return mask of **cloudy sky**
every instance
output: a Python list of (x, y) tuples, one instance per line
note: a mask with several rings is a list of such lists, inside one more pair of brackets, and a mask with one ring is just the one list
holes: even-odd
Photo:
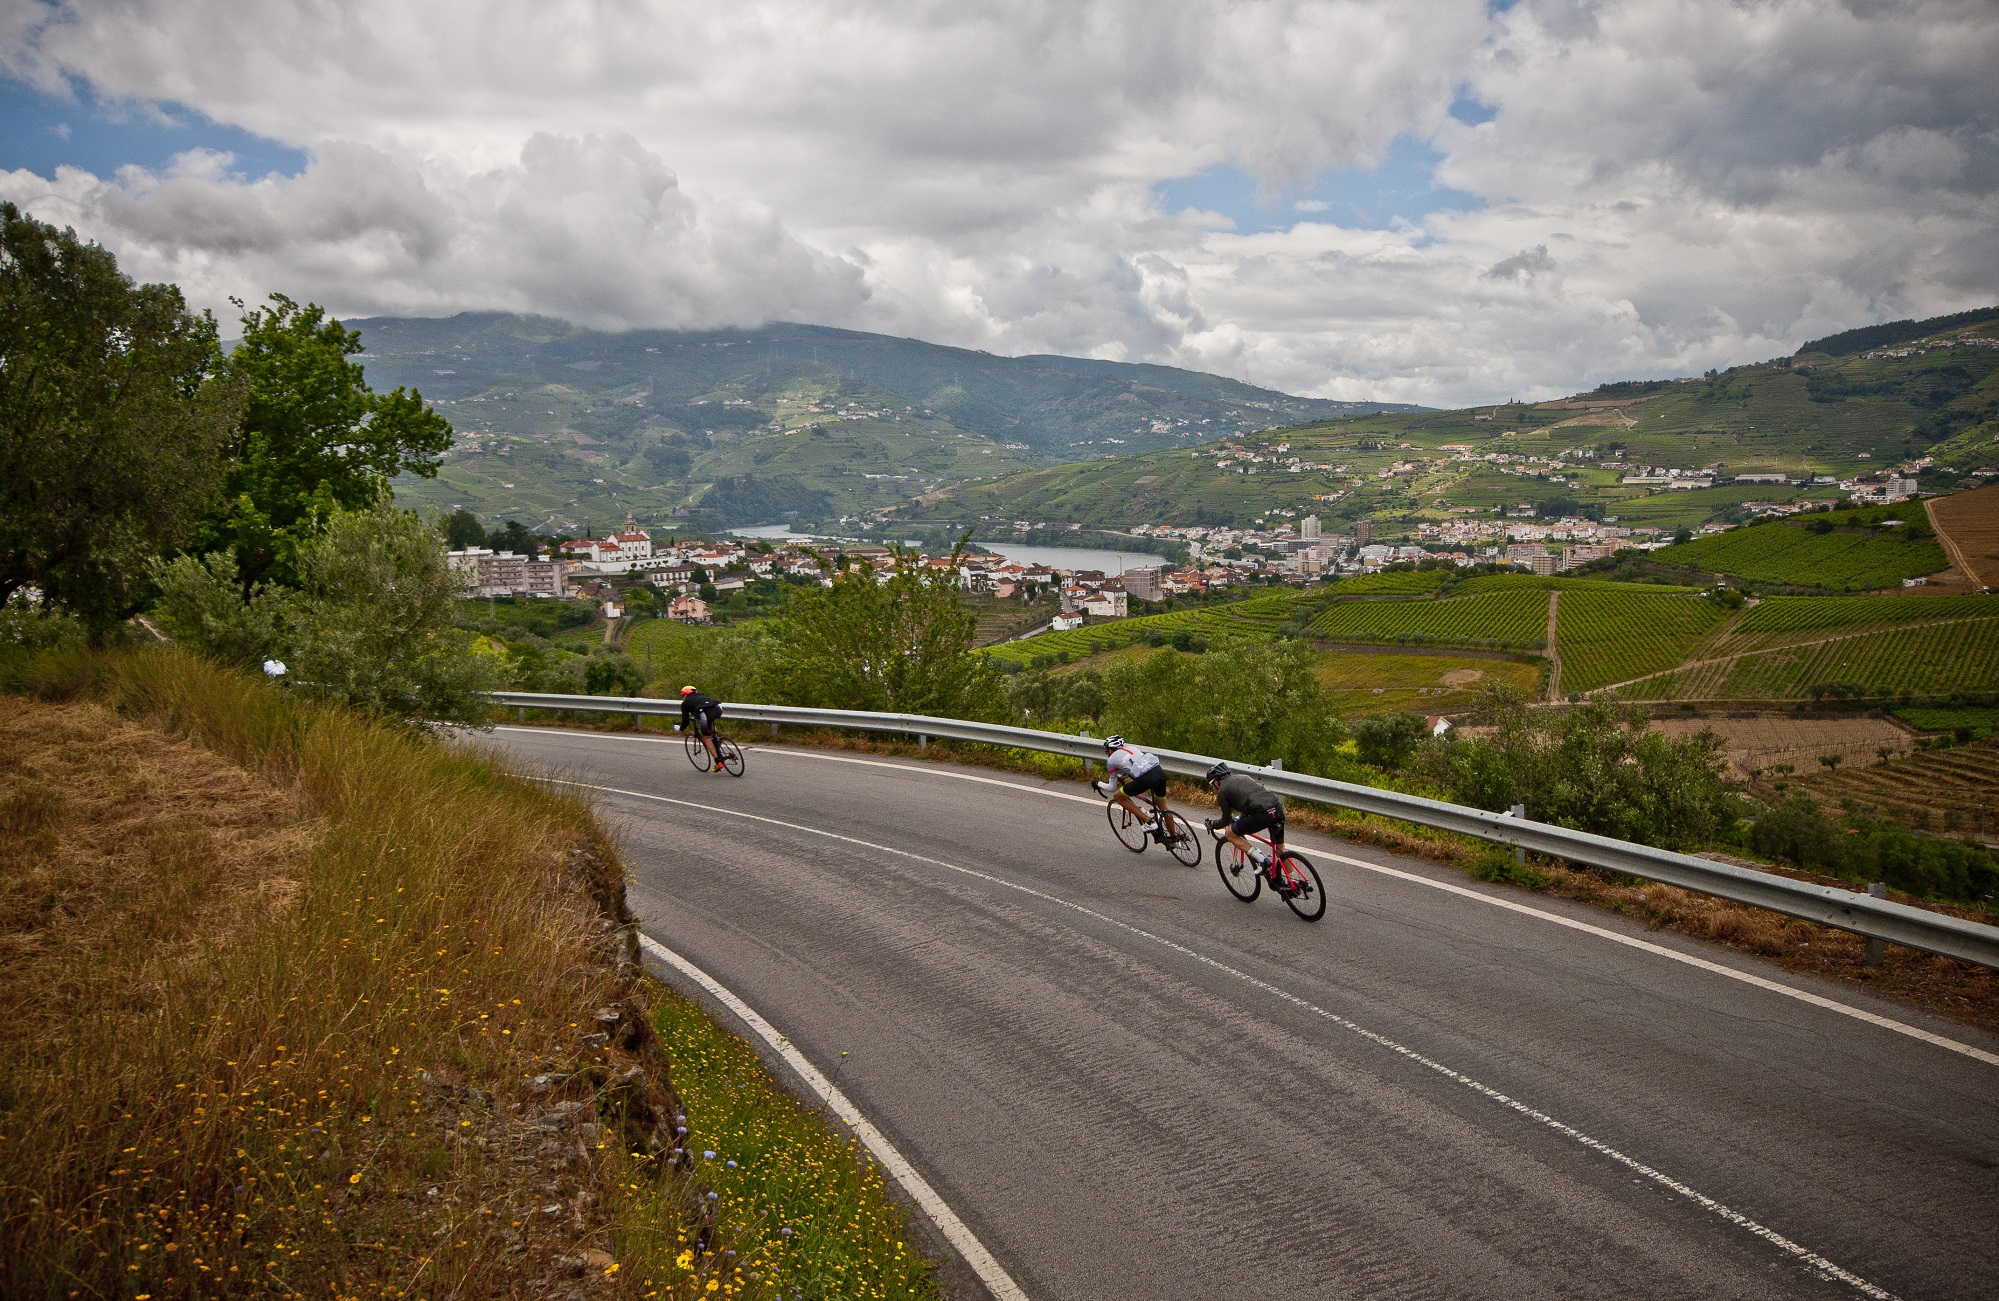
[(0, 196), (106, 244), (135, 276), (176, 281), (202, 307), (279, 290), (353, 316), (492, 308), (547, 313), (602, 327), (738, 325), (782, 318), (888, 332), (1005, 353), (1054, 352), (1195, 366), (1303, 394), (1449, 404), (1563, 393), (1607, 379), (1680, 374), (1768, 357), (1836, 328), (1999, 303), (1999, 5), (1989, 0), (1007, 0), (0, 0)]

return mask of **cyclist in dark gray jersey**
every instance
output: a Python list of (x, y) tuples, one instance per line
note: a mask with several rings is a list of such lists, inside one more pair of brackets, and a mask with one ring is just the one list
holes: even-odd
[(1206, 821), (1211, 831), (1227, 826), (1226, 839), (1262, 868), (1268, 868), (1272, 857), (1246, 838), (1250, 833), (1267, 832), (1274, 854), (1282, 855), (1284, 847), (1284, 810), (1279, 798), (1247, 774), (1234, 773), (1224, 764), (1217, 763), (1207, 774), (1207, 781), (1216, 791), (1221, 816)]

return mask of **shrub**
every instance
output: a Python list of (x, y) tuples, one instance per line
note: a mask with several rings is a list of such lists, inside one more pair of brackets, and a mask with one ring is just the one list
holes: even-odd
[(1141, 744), (1191, 751), (1245, 762), (1264, 763), (1277, 758), (1294, 771), (1326, 773), (1350, 766), (1337, 750), (1348, 736), (1314, 670), (1314, 654), (1303, 642), (1254, 640), (1233, 643), (1199, 656), (1164, 648), (1139, 659), (1117, 661), (1103, 675), (1108, 702), (1101, 717), (1105, 729), (1125, 733)]
[(1399, 770), (1409, 761), (1427, 734), (1427, 727), (1422, 716), (1408, 713), (1369, 716), (1353, 723), (1353, 735), (1357, 748), (1357, 757), (1361, 762), (1389, 771)]
[(1707, 731), (1673, 741), (1649, 729), (1644, 711), (1605, 700), (1562, 711), (1533, 711), (1519, 691), (1497, 686), (1481, 694), (1475, 719), (1492, 730), (1487, 737), (1429, 742), (1421, 751), (1416, 769), (1448, 791), (1454, 801), (1497, 811), (1523, 802), (1536, 820), (1627, 840), (1676, 849), (1699, 847), (1726, 837), (1738, 823), (1737, 801), (1727, 782), (1720, 738)]

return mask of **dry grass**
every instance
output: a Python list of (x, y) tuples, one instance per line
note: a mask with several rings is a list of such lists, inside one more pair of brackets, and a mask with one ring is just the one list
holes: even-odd
[(528, 1296), (558, 1287), (633, 1294), (613, 1263), (610, 1191), (657, 1179), (676, 1112), (643, 990), (623, 944), (621, 871), (582, 803), (546, 794), (473, 756), (375, 727), (168, 652), (110, 657), (69, 655), (0, 664), (0, 684), (57, 702), (10, 700), (1, 733), (0, 991), (10, 1011), (0, 1063), (0, 1293), (9, 1296)]

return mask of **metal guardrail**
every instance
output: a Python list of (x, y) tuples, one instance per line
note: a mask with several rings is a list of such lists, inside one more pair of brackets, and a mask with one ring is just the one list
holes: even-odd
[[(1484, 810), (1231, 760), (1231, 767), (1253, 774), (1263, 785), (1280, 795), (1420, 824), (1676, 886), (1839, 928), (1874, 938), (1999, 969), (1999, 928), (1850, 891)], [(1101, 739), (928, 716), (725, 702), (727, 719), (896, 733), (1021, 748), (1102, 762)], [(679, 716), (677, 700), (500, 692), (486, 697), (495, 703), (514, 708)], [(1152, 748), (1170, 772), (1200, 779), (1217, 760), (1208, 756)]]

